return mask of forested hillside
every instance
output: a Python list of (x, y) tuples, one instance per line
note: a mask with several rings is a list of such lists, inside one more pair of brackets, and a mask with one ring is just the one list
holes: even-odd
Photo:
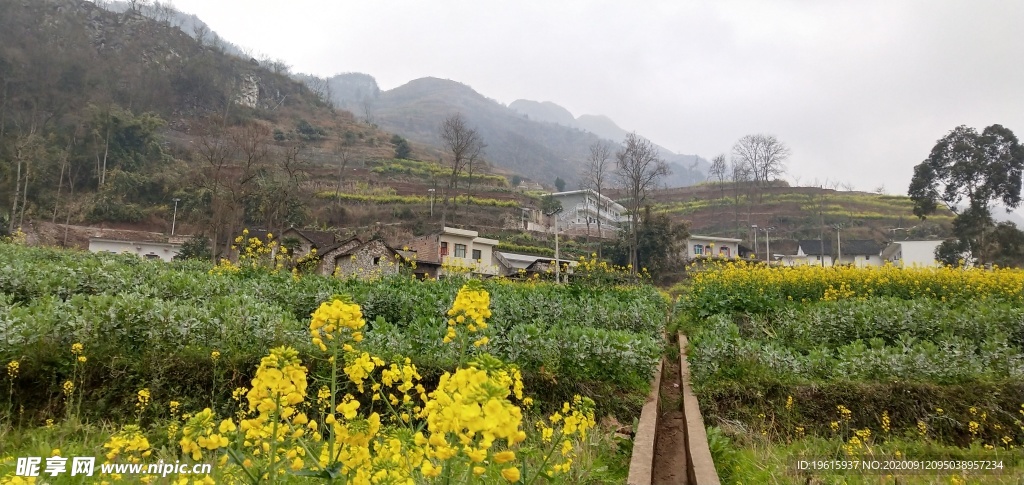
[(336, 204), (313, 204), (315, 191), (346, 188), (355, 181), (345, 173), (357, 167), (366, 171), (368, 160), (393, 158), (397, 144), (404, 144), (409, 156), (422, 156), (422, 147), (357, 121), (350, 113), (336, 110), (303, 84), (290, 78), (286, 65), (232, 56), (206, 38), (193, 39), (170, 21), (149, 18), (132, 9), (117, 14), (82, 0), (0, 1), (0, 202), (0, 226), (6, 231), (40, 220), (76, 223), (126, 224), (167, 233), (176, 201), (178, 222), (221, 241), (244, 225), (278, 228), (293, 225), (339, 223), (345, 211)]

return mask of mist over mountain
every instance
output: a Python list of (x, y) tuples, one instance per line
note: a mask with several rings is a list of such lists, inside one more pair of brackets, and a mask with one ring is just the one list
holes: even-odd
[[(557, 177), (566, 180), (572, 188), (578, 187), (579, 175), (589, 154), (589, 146), (601, 139), (620, 144), (627, 133), (604, 116), (585, 116), (578, 120), (566, 109), (554, 103), (519, 100), (508, 106), (486, 97), (464, 84), (454, 81), (428, 77), (415, 80), (388, 91), (380, 91), (371, 75), (356, 73), (346, 73), (328, 78), (333, 103), (385, 129), (422, 143), (440, 146), (439, 125), (445, 117), (460, 112), (480, 134), (486, 144), (485, 159), (495, 165), (550, 186)], [(698, 157), (690, 155), (679, 155), (659, 147), (673, 173), (662, 182), (669, 187), (687, 186), (705, 180), (707, 163)]]
[[(526, 115), (532, 120), (547, 122), (590, 132), (602, 138), (618, 143), (625, 139), (628, 132), (620, 127), (611, 119), (603, 115), (582, 115), (576, 118), (566, 109), (552, 102), (539, 102), (520, 99), (510, 104), (509, 108)], [(686, 186), (704, 180), (700, 179), (688, 182), (691, 172), (698, 171), (706, 174), (710, 164), (704, 159), (698, 156), (677, 154), (666, 148), (655, 144), (663, 158), (668, 162), (674, 173), (667, 178), (669, 186)]]
[(535, 121), (541, 121), (554, 123), (566, 126), (575, 127), (576, 118), (568, 110), (561, 106), (551, 102), (542, 102), (520, 99), (510, 103), (509, 108), (518, 112), (526, 115), (531, 119)]

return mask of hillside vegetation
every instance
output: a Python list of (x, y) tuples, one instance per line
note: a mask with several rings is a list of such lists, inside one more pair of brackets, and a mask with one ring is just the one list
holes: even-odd
[(663, 213), (675, 220), (688, 221), (691, 233), (741, 238), (748, 241), (752, 240), (752, 224), (762, 228), (771, 227), (772, 241), (781, 240), (818, 239), (823, 230), (826, 238), (835, 237), (834, 226), (841, 225), (843, 237), (881, 241), (894, 239), (936, 237), (948, 237), (954, 213), (943, 209), (923, 222), (913, 214), (913, 202), (906, 196), (835, 190), (815, 187), (791, 187), (777, 181), (774, 185), (755, 190), (743, 185), (728, 183), (707, 183), (696, 186), (658, 191), (652, 194), (651, 201), (655, 213)]
[[(206, 234), (222, 245), (243, 227), (261, 227), (279, 232), (284, 226), (367, 227), (382, 221), (405, 221), (414, 228), (430, 222), (428, 190), (445, 171), (436, 161), (438, 151), (384, 131), (330, 105), (321, 93), (290, 77), (286, 64), (232, 56), (224, 42), (182, 31), (174, 15), (162, 15), (158, 21), (130, 8), (118, 13), (81, 0), (0, 1), (0, 201), (0, 226), (4, 231), (22, 227), (31, 232), (34, 221), (108, 225), (168, 233), (175, 218), (179, 234)], [(530, 201), (510, 192), (507, 181), (483, 165), (455, 191), (468, 193), (498, 212), (483, 210), (480, 217), (499, 224), (512, 201)], [(379, 200), (364, 200), (367, 195), (417, 196), (399, 208), (378, 205)], [(315, 197), (324, 192), (339, 193), (334, 199)], [(427, 161), (393, 160), (402, 151), (402, 157)], [(460, 224), (476, 215), (464, 214)]]

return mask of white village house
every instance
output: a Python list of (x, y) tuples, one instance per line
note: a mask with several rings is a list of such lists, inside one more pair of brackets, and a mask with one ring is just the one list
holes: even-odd
[(901, 267), (936, 267), (940, 265), (935, 258), (935, 249), (944, 241), (940, 240), (909, 240), (907, 241), (895, 241), (890, 243), (881, 253), (881, 258), (885, 261)]
[(687, 260), (716, 257), (721, 258), (729, 258), (740, 257), (740, 253), (739, 246), (742, 239), (712, 236), (692, 235), (687, 239), (685, 255)]
[(775, 255), (783, 265), (790, 266), (810, 265), (825, 266), (837, 266), (848, 265), (857, 267), (878, 266), (883, 265), (882, 247), (873, 240), (850, 239), (839, 241), (839, 244), (833, 244), (833, 240), (798, 240), (797, 254), (787, 255)]
[(134, 254), (145, 259), (158, 259), (169, 262), (181, 251), (181, 243), (171, 243), (122, 240), (94, 237), (89, 239), (89, 251), (94, 253), (107, 252), (118, 254)]
[[(558, 214), (558, 232), (563, 235), (578, 236), (590, 235), (607, 239), (615, 238), (619, 229), (628, 224), (630, 220), (625, 207), (604, 195), (598, 195), (596, 191), (589, 189), (553, 193), (550, 195), (562, 205), (562, 212)], [(526, 222), (524, 229), (534, 231), (553, 233), (555, 229), (553, 223), (538, 210), (531, 214), (531, 220)], [(600, 235), (598, 231), (598, 220), (601, 224)]]
[(856, 267), (879, 266), (883, 265), (883, 259), (881, 255), (882, 250), (882, 246), (873, 240), (859, 240), (852, 239), (848, 240), (840, 240), (837, 249), (838, 260), (836, 262), (837, 265), (851, 265)]
[[(494, 276), (500, 274), (500, 269), (494, 258), (494, 251), (499, 241), (493, 239), (481, 237), (477, 231), (447, 227), (443, 227), (440, 232), (416, 238), (407, 245), (411, 251), (416, 252), (417, 264), (432, 264), (440, 266), (450, 266), (469, 269), (474, 274), (489, 276)], [(443, 275), (443, 267), (441, 272), (439, 276)]]
[(831, 266), (833, 262), (832, 255), (832, 245), (831, 240), (824, 241), (820, 240), (798, 240), (798, 246), (797, 253), (792, 255), (775, 255), (783, 265), (788, 266), (814, 265), (827, 266)]

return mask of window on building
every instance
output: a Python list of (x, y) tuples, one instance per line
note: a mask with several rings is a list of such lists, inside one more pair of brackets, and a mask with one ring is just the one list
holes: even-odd
[(462, 244), (455, 244), (454, 256), (456, 257), (465, 258), (466, 256), (466, 245)]
[(701, 245), (697, 244), (699, 245), (694, 245), (694, 254), (697, 255), (702, 255), (703, 253), (703, 245)]
[(441, 256), (447, 256), (448, 254), (448, 243), (446, 242), (441, 242), (440, 251)]
[(727, 258), (730, 257), (730, 249), (727, 247), (721, 247), (719, 250), (719, 255)]
[(373, 258), (373, 265), (379, 265), (381, 257), (379, 256), (377, 256)]
[(474, 249), (473, 251), (472, 249), (472, 259), (477, 260), (483, 259), (482, 258), (482, 254), (481, 250)]

